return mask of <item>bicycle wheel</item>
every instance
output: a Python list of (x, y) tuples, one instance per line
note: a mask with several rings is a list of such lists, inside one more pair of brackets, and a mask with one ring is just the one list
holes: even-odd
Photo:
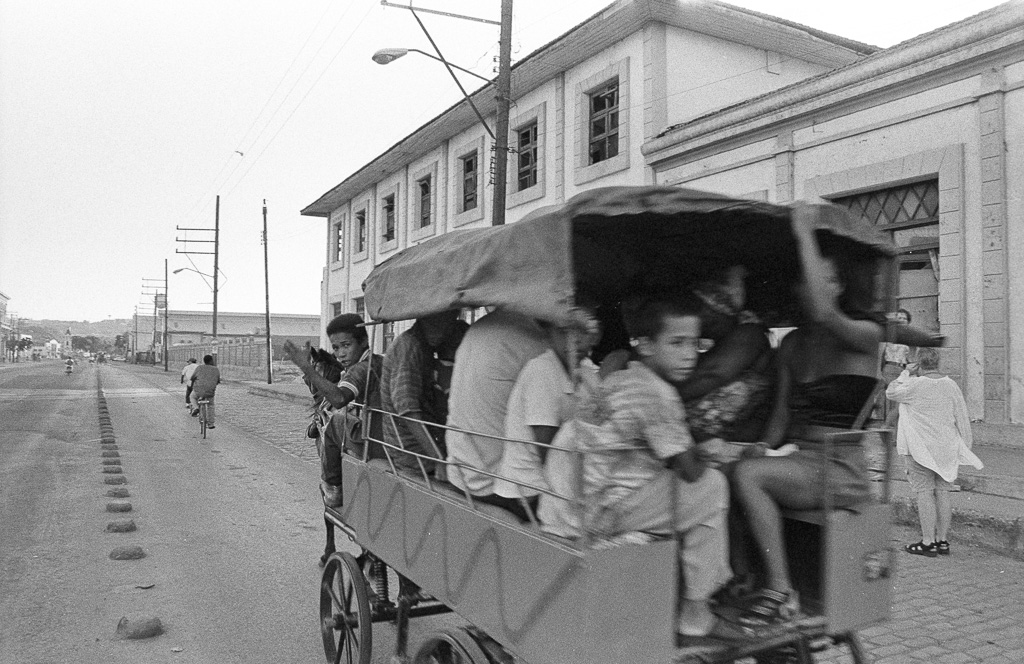
[(206, 419), (207, 415), (207, 404), (203, 402), (200, 406), (200, 415), (199, 415), (202, 437), (205, 440), (207, 436), (207, 423)]

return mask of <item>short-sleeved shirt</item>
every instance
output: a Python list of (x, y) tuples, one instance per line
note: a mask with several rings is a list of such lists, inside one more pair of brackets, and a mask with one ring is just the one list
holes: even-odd
[[(503, 438), (509, 397), (515, 382), (526, 363), (549, 348), (545, 334), (533, 319), (499, 309), (470, 325), (456, 353), (448, 405), (450, 426)], [(467, 434), (460, 431), (449, 430), (446, 435), (448, 460), (494, 473), (503, 456), (503, 445), (500, 439)], [(449, 481), (460, 489), (465, 488), (474, 495), (487, 495), (493, 493), (494, 480), (489, 476), (464, 469), (449, 471)]]
[[(509, 399), (505, 423), (505, 436), (510, 439), (534, 440), (532, 426), (559, 427), (573, 415), (573, 387), (570, 376), (553, 350), (549, 349), (526, 364), (515, 383)], [(540, 493), (515, 482), (547, 489), (540, 448), (528, 444), (506, 441), (497, 474), (514, 481), (495, 479), (494, 491), (497, 495), (510, 498), (531, 497)]]
[[(361, 407), (366, 406), (373, 410), (381, 410), (381, 398), (379, 386), (382, 373), (383, 357), (366, 350), (360, 359), (343, 373), (338, 385), (352, 392), (354, 398), (346, 406), (349, 415), (355, 418), (361, 418)], [(379, 441), (383, 435), (382, 418), (378, 413), (372, 413), (370, 419), (370, 428), (369, 437)], [(371, 457), (375, 458), (383, 455), (378, 453), (379, 446), (375, 445)], [(366, 437), (365, 432), (361, 438)], [(363, 441), (354, 441), (358, 443)]]
[[(404, 416), (417, 411), (422, 414), (425, 420), (439, 423), (433, 386), (434, 366), (433, 352), (423, 337), (417, 323), (411, 329), (399, 335), (388, 349), (383, 359), (380, 388), (380, 398), (382, 410)], [(382, 424), (385, 443), (421, 454), (429, 454), (431, 450), (424, 450), (405, 420), (394, 418), (395, 428), (387, 420)], [(396, 462), (408, 467), (419, 468), (415, 458), (402, 455), (395, 458)]]
[(185, 383), (189, 383), (193, 374), (199, 365), (196, 363), (188, 363), (182, 370), (181, 374)]
[[(601, 434), (587, 438), (592, 453), (584, 455), (584, 476), (588, 501), (595, 502), (591, 507), (598, 510), (601, 505), (610, 505), (647, 485), (663, 472), (667, 460), (690, 449), (695, 444), (685, 422), (685, 409), (676, 389), (641, 362), (631, 361), (626, 369), (612, 374), (602, 384), (603, 409), (607, 419), (600, 423)], [(627, 446), (637, 449), (597, 453), (605, 448)]]
[(198, 399), (208, 398), (214, 396), (217, 384), (220, 382), (220, 374), (219, 370), (216, 366), (204, 364), (197, 366), (192, 376), (193, 386), (193, 391)]

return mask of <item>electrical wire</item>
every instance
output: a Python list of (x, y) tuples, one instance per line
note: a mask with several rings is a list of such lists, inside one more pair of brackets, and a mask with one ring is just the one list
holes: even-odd
[(247, 168), (227, 192), (229, 196), (245, 178), (261, 157), (288, 123), (323, 77), (331, 68), (333, 64), (369, 16), (374, 7), (371, 5), (367, 11), (346, 38), (321, 72), (307, 89), (298, 103), (294, 106), (289, 114), (251, 162)]

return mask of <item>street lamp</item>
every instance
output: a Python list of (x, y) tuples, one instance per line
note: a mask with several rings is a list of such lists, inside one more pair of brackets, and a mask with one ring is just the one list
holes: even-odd
[(411, 52), (415, 52), (448, 65), (453, 68), (475, 77), (483, 81), (488, 84), (493, 84), (492, 80), (487, 78), (472, 71), (446, 61), (436, 56), (421, 50), (413, 48), (385, 48), (379, 50), (374, 53), (371, 59), (378, 64), (383, 65), (387, 65)]
[[(178, 274), (184, 271), (190, 271), (200, 275), (211, 289), (213, 293), (213, 311), (212, 315), (213, 321), (213, 328), (212, 353), (215, 365), (217, 364), (218, 344), (217, 319), (217, 293), (219, 289), (217, 275), (223, 275), (223, 281), (220, 286), (228, 280), (225, 274), (216, 266), (213, 275), (204, 274), (195, 268), (184, 267), (173, 270), (173, 274)], [(207, 278), (213, 279), (213, 285), (211, 286)]]
[[(495, 81), (496, 107), (495, 128), (493, 132), (452, 69), (458, 69), (491, 83), (488, 79), (450, 63), (445, 59), (435, 41), (418, 15), (410, 0), (409, 10), (434, 50), (437, 56), (414, 49), (393, 48), (377, 50), (372, 59), (379, 64), (387, 64), (411, 51), (420, 53), (441, 62), (446, 68), (493, 142), (494, 157), (492, 225), (504, 225), (505, 219), (507, 164), (509, 151), (508, 139), (511, 92), (511, 52), (512, 0), (501, 0), (501, 15), (499, 44), (498, 75)], [(458, 18), (477, 20), (470, 17), (446, 14)], [(396, 6), (384, 0), (380, 0), (384, 6)]]

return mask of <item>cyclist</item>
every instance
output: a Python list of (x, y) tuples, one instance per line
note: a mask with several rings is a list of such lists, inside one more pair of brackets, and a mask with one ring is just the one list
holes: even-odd
[(203, 357), (203, 365), (198, 366), (193, 372), (191, 377), (192, 389), (191, 397), (192, 409), (192, 416), (196, 418), (199, 414), (199, 400), (205, 400), (209, 402), (207, 406), (206, 423), (209, 429), (213, 429), (215, 420), (215, 407), (214, 400), (216, 388), (220, 381), (220, 373), (218, 368), (213, 365), (213, 356), (208, 354)]

